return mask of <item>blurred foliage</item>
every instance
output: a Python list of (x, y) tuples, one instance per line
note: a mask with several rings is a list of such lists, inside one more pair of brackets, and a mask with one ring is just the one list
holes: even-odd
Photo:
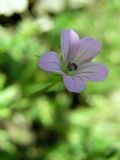
[[(94, 0), (24, 0), (20, 1), (16, 0), (1, 0), (0, 3), (0, 160), (80, 160), (120, 160), (120, 52), (120, 40), (119, 36), (120, 30), (120, 23), (119, 19), (120, 9), (120, 0), (102, 0), (100, 1)], [(56, 78), (56, 74), (47, 73), (39, 69), (38, 64), (38, 56), (49, 50), (60, 51), (60, 33), (63, 28), (70, 28), (74, 29), (79, 33), (80, 37), (89, 36), (96, 38), (102, 43), (102, 48), (101, 52), (95, 61), (99, 61), (107, 65), (110, 71), (107, 80), (97, 83), (88, 83), (85, 90), (79, 94), (71, 94), (66, 91), (62, 82), (58, 83), (46, 93), (31, 94), (42, 88), (47, 87), (51, 82), (55, 82)]]

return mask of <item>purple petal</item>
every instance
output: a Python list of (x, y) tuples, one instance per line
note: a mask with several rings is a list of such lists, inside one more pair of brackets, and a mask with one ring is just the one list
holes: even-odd
[(63, 78), (65, 85), (69, 92), (71, 92), (80, 93), (84, 88), (86, 83), (84, 79), (78, 76), (74, 76), (70, 77), (71, 76), (64, 75)]
[(44, 70), (54, 72), (62, 73), (61, 68), (61, 66), (59, 58), (57, 53), (55, 52), (51, 52), (53, 51), (49, 52), (48, 52), (43, 55), (40, 59), (39, 62), (39, 67)]
[(77, 62), (78, 64), (83, 62), (87, 62), (94, 58), (99, 52), (101, 47), (100, 43), (96, 40), (92, 38), (87, 37), (85, 38), (84, 38), (79, 41), (79, 45), (75, 56), (74, 57), (74, 62)]
[(82, 77), (86, 79), (84, 80), (93, 81), (99, 81), (103, 80), (107, 77), (108, 73), (108, 69), (102, 64), (92, 63), (94, 62), (87, 62), (89, 63), (85, 63), (81, 64), (78, 68), (78, 72), (77, 75)]
[(77, 47), (75, 47), (79, 40), (79, 38), (77, 34), (73, 30), (65, 29), (67, 30), (63, 30), (61, 36), (61, 45), (63, 57), (64, 62), (66, 63), (70, 62), (71, 57), (73, 53), (75, 53), (74, 49)]

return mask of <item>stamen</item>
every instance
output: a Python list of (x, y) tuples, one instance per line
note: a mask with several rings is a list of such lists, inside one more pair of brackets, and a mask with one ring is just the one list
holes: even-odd
[(70, 71), (77, 70), (78, 67), (76, 63), (72, 63), (70, 61), (67, 67), (68, 70)]
[(78, 67), (76, 63), (72, 63), (73, 67), (74, 65), (74, 70), (77, 70)]

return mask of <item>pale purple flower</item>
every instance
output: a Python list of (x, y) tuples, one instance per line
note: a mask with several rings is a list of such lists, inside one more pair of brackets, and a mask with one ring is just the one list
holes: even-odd
[(46, 71), (55, 72), (61, 74), (63, 78), (64, 83), (68, 91), (77, 93), (81, 92), (84, 88), (86, 83), (86, 81), (99, 81), (103, 80), (107, 77), (108, 73), (108, 69), (102, 64), (96, 63), (91, 61), (100, 51), (101, 47), (100, 43), (94, 39), (89, 37), (87, 37), (80, 39), (76, 32), (70, 29), (66, 29), (62, 31), (61, 38), (61, 45), (63, 61), (62, 63), (57, 53), (52, 51), (46, 53), (40, 58), (39, 63), (40, 68), (46, 70)]

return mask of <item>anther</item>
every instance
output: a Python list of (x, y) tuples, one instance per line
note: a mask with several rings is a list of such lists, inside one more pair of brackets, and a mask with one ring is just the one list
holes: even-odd
[(70, 61), (67, 67), (69, 71), (77, 70), (78, 67), (76, 63), (72, 63)]

